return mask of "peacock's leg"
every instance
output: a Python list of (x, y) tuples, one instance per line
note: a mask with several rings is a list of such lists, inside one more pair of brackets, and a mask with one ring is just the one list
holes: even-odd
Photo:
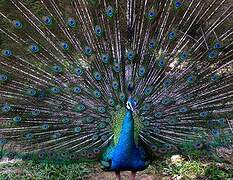
[(121, 179), (120, 176), (120, 171), (115, 171), (116, 179), (116, 180), (120, 180)]
[(135, 180), (136, 175), (136, 171), (131, 171), (131, 180)]

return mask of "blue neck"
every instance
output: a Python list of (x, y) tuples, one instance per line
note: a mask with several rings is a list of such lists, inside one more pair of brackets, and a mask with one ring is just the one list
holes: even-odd
[(131, 111), (127, 110), (123, 121), (119, 139), (117, 144), (114, 150), (112, 155), (112, 159), (111, 170), (118, 171), (130, 170), (134, 170), (136, 171), (145, 169), (146, 165), (140, 150), (136, 145), (134, 139), (134, 124), (133, 115)]
[(132, 149), (135, 144), (134, 139), (134, 123), (132, 111), (127, 110), (126, 113), (124, 120), (122, 124), (121, 132), (120, 135), (118, 144), (120, 145), (124, 145), (126, 149), (127, 148), (128, 148)]

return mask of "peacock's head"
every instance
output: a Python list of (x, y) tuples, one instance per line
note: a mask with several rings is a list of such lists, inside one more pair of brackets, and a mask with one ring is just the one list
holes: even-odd
[(137, 101), (135, 99), (131, 98), (129, 98), (126, 104), (126, 108), (131, 111), (134, 112), (136, 108), (137, 104)]

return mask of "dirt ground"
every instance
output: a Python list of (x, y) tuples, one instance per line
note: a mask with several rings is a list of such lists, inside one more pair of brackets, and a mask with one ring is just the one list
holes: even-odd
[[(101, 173), (96, 175), (96, 174), (92, 176), (89, 177), (88, 180), (116, 180), (115, 173), (111, 172), (103, 172)], [(142, 172), (138, 172), (136, 176), (136, 180), (169, 180), (164, 177), (160, 176), (155, 177), (152, 175), (146, 174)], [(130, 180), (130, 176), (131, 172), (127, 171), (123, 172), (121, 172), (121, 180)]]

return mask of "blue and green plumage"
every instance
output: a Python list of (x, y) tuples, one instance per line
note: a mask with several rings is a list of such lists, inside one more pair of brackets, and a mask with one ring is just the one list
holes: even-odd
[[(0, 149), (4, 155), (12, 157), (16, 156), (26, 160), (31, 159), (38, 161), (57, 162), (101, 161), (107, 170), (141, 170), (147, 167), (149, 162), (155, 158), (174, 151), (182, 150), (185, 144), (191, 144), (191, 148), (197, 149), (208, 148), (217, 141), (227, 145), (231, 143), (225, 136), (232, 135), (232, 82), (232, 33), (229, 25), (232, 21), (232, 10), (228, 0), (224, 1), (217, 0), (212, 2), (197, 0), (185, 1), (163, 0), (131, 0), (101, 1), (97, 0), (43, 1), (2, 0), (0, 4), (1, 13), (0, 28), (0, 96)], [(132, 97), (137, 103), (136, 112), (132, 112), (126, 109), (126, 103)]]
[(117, 171), (130, 170), (134, 171), (143, 170), (149, 165), (148, 160), (146, 160), (144, 149), (142, 147), (138, 147), (135, 142), (134, 135), (134, 121), (132, 111), (128, 110), (127, 110), (121, 127), (121, 131), (120, 134), (118, 138), (118, 142), (109, 148), (104, 155), (102, 162), (103, 165), (106, 165), (103, 167), (107, 170)]

